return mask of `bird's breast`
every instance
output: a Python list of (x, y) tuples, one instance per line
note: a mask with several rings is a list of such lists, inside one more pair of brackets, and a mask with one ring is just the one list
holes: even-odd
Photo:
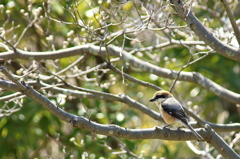
[(160, 105), (159, 110), (160, 108), (160, 112), (165, 122), (169, 125), (173, 125), (175, 121), (175, 118), (170, 115), (164, 111), (162, 107)]

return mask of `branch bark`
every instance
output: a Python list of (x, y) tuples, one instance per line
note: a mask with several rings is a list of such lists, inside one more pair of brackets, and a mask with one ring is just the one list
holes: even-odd
[(233, 29), (237, 40), (239, 45), (240, 45), (240, 30), (239, 30), (237, 25), (236, 22), (236, 21), (232, 12), (229, 6), (227, 1), (225, 0), (221, 0), (222, 3), (227, 13)]
[[(0, 69), (9, 79), (13, 80), (15, 84), (6, 81), (6, 85), (0, 85), (4, 89), (8, 89), (17, 90), (16, 87), (21, 92), (30, 98), (35, 101), (49, 111), (54, 115), (60, 119), (66, 122), (70, 123), (75, 127), (81, 128), (90, 131), (90, 132), (109, 136), (113, 136), (122, 138), (127, 139), (154, 139), (159, 138), (157, 139), (172, 140), (182, 141), (191, 140), (196, 140), (196, 137), (189, 131), (163, 129), (159, 128), (143, 129), (129, 129), (125, 128), (115, 125), (106, 125), (97, 123), (90, 120), (84, 117), (80, 117), (66, 112), (54, 104), (48, 99), (34, 89), (29, 85), (24, 82), (18, 82), (4, 67), (0, 67)], [(226, 158), (232, 158), (234, 159), (239, 157), (215, 132), (208, 126), (206, 126), (206, 130), (204, 129), (196, 130), (207, 142), (214, 146), (221, 155)], [(19, 84), (23, 84), (20, 87)], [(0, 83), (2, 82), (0, 79)]]
[[(74, 96), (80, 98), (96, 99), (103, 100), (114, 101), (118, 101), (126, 104), (133, 108), (134, 108), (149, 116), (154, 119), (158, 121), (164, 122), (164, 121), (158, 112), (155, 111), (150, 109), (144, 105), (140, 103), (126, 95), (123, 94), (119, 95), (115, 95), (108, 93), (100, 92), (77, 87), (81, 89), (76, 89), (76, 88), (73, 90), (62, 88), (55, 86), (49, 85), (45, 83), (41, 82), (37, 82), (31, 81), (33, 82), (27, 83), (34, 87), (39, 88), (45, 88), (49, 91), (53, 92), (54, 93), (59, 93)], [(210, 125), (215, 131), (219, 132), (240, 131), (240, 125), (239, 123), (227, 124), (217, 124), (208, 122), (201, 119), (197, 117), (193, 113), (186, 109), (185, 109), (188, 115), (192, 116), (198, 123), (196, 124), (192, 124), (193, 127), (199, 127), (199, 123), (202, 127), (206, 124)], [(0, 80), (0, 87), (4, 89), (16, 92), (21, 92), (21, 90), (13, 83), (2, 80)]]
[(240, 157), (236, 152), (231, 149), (224, 140), (212, 129), (211, 128), (210, 126), (206, 125), (205, 128), (208, 133), (209, 133), (208, 140), (207, 142), (213, 146), (224, 158), (229, 159), (227, 158), (232, 159), (239, 159)]
[[(90, 45), (84, 45), (70, 48), (56, 51), (46, 52), (28, 52), (20, 50), (17, 50), (18, 53), (14, 53), (13, 51), (5, 52), (0, 54), (0, 58), (4, 59), (4, 60), (17, 58), (22, 59), (32, 60), (57, 59), (65, 57), (68, 57), (76, 55), (90, 54), (92, 55), (106, 57), (110, 54), (110, 56), (121, 57), (121, 59), (132, 64), (134, 66), (139, 68), (143, 71), (155, 74), (161, 77), (172, 79), (175, 79), (178, 73), (178, 71), (168, 69), (159, 67), (142, 60), (130, 54), (126, 51), (118, 47), (112, 45), (108, 46), (108, 52), (105, 48), (88, 44)], [(199, 73), (193, 72), (188, 72), (182, 71), (179, 76), (178, 80), (192, 82), (210, 91), (220, 97), (228, 101), (236, 104), (240, 104), (240, 94), (231, 91), (217, 84), (211, 80), (205, 77)]]
[(196, 18), (192, 12), (181, 3), (179, 3), (179, 0), (170, 0), (171, 5), (176, 12), (179, 17), (182, 18), (195, 34), (208, 45), (218, 53), (228, 58), (236, 61), (240, 61), (240, 52), (239, 48), (235, 48), (225, 44), (215, 37), (212, 33), (208, 31), (206, 27), (204, 27), (202, 23)]
[[(15, 79), (14, 81), (13, 78), (14, 78), (4, 67), (0, 67), (0, 69), (8, 78), (12, 80), (17, 83), (13, 83), (0, 80), (0, 84), (1, 88), (9, 90), (17, 91), (21, 92), (33, 100), (46, 109), (61, 120), (65, 121), (65, 122), (70, 123), (75, 127), (82, 128), (91, 132), (94, 133), (111, 136), (119, 137), (127, 139), (152, 139), (157, 138), (169, 140), (177, 140), (181, 141), (190, 140), (196, 140), (196, 138), (190, 131), (186, 131), (168, 130), (166, 131), (160, 128), (154, 129), (156, 128), (148, 129), (129, 129), (125, 128), (115, 125), (109, 125), (101, 124), (91, 121), (84, 117), (80, 117), (66, 112), (54, 104), (47, 98), (38, 92), (26, 83), (22, 82), (22, 86), (18, 86), (19, 82)], [(203, 129), (200, 129), (201, 133), (205, 133)], [(178, 136), (180, 131), (183, 135)], [(129, 100), (128, 104), (129, 103), (134, 101)], [(65, 92), (67, 95), (68, 93), (66, 90)], [(6, 85), (2, 85), (3, 82)]]

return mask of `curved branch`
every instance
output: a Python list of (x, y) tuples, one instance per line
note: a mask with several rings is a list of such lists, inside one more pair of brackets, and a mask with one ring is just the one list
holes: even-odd
[[(149, 109), (149, 108), (133, 99), (128, 96), (123, 94), (119, 95), (115, 95), (108, 93), (100, 92), (82, 88), (78, 87), (75, 87), (74, 90), (71, 90), (50, 85), (47, 84), (42, 82), (38, 83), (33, 81), (29, 83), (29, 84), (35, 87), (44, 87), (48, 90), (54, 93), (60, 93), (70, 95), (81, 98), (98, 99), (100, 100), (117, 101), (128, 104), (129, 106), (134, 108), (149, 116), (154, 119), (159, 121), (164, 122), (162, 118), (159, 113), (154, 111), (154, 110)], [(187, 109), (185, 109), (188, 115), (192, 116), (198, 123), (196, 124), (192, 124), (193, 127), (199, 127), (199, 123), (202, 127), (205, 124), (209, 124), (215, 131), (220, 132), (239, 131), (240, 129), (240, 125), (239, 123), (227, 124), (217, 124), (208, 122), (203, 120), (199, 118), (193, 113)], [(21, 91), (15, 84), (6, 81), (0, 80), (0, 87), (4, 89), (16, 92)]]
[[(191, 82), (195, 83), (212, 92), (218, 96), (230, 102), (235, 103), (240, 103), (240, 94), (235, 93), (217, 84), (199, 73), (193, 72), (188, 72), (182, 71), (179, 76), (178, 80)], [(159, 67), (139, 59), (136, 57), (129, 54), (125, 51), (123, 49), (121, 53), (123, 61), (126, 61), (130, 63), (134, 66), (139, 68), (143, 71), (152, 73), (165, 78), (175, 79), (178, 74), (178, 71), (176, 71), (164, 68)], [(109, 45), (108, 50), (112, 55), (116, 56), (120, 56), (119, 53), (122, 50), (119, 48), (114, 46), (110, 46)]]
[(16, 93), (4, 96), (0, 97), (0, 102), (9, 100), (13, 98), (21, 96), (23, 94), (20, 92), (16, 92)]
[[(70, 90), (62, 88), (55, 87), (51, 87), (47, 89), (55, 93), (62, 93), (71, 95), (82, 98), (97, 99), (112, 101), (117, 101), (128, 104), (129, 106), (134, 108), (149, 116), (154, 119), (159, 121), (164, 122), (164, 121), (160, 115), (160, 114), (150, 109), (144, 105), (140, 103), (126, 95), (122, 94), (117, 96), (117, 95), (110, 94), (108, 93), (100, 92), (84, 89), (81, 90), (87, 92), (82, 92), (75, 90)], [(207, 124), (211, 126), (215, 131), (220, 132), (239, 131), (240, 131), (240, 125), (239, 123), (227, 124), (217, 124), (208, 122), (201, 119), (197, 117), (195, 119), (195, 114), (190, 111), (186, 109), (185, 109), (188, 115), (193, 116), (194, 118), (198, 123), (193, 125), (193, 127), (199, 127), (199, 123), (202, 127), (205, 124)], [(47, 87), (51, 85), (45, 84), (41, 82), (42, 86), (46, 86)]]
[[(49, 111), (54, 115), (60, 119), (66, 122), (70, 123), (75, 127), (81, 128), (94, 133), (110, 136), (120, 137), (126, 139), (154, 139), (158, 138), (159, 139), (170, 140), (181, 141), (192, 140), (196, 140), (196, 138), (190, 131), (174, 130), (157, 128), (145, 129), (129, 129), (125, 128), (115, 125), (109, 125), (101, 124), (91, 121), (84, 117), (80, 117), (66, 112), (54, 104), (47, 98), (42, 95), (34, 89), (29, 85), (21, 81), (22, 86), (19, 88), (21, 92), (42, 106)], [(222, 156), (228, 158), (228, 157), (235, 158), (239, 158), (239, 156), (214, 132), (211, 128), (206, 126), (206, 131), (205, 129), (195, 130), (204, 137), (208, 143), (211, 143)], [(13, 80), (17, 84), (9, 83), (5, 86), (1, 85), (5, 89), (19, 87), (19, 81)], [(13, 78), (14, 77), (5, 70), (3, 73), (9, 78)], [(4, 70), (6, 68), (1, 67), (1, 70)]]
[(225, 44), (218, 39), (209, 31), (203, 25), (194, 15), (193, 13), (181, 3), (179, 5), (179, 0), (170, 0), (171, 5), (173, 8), (177, 13), (187, 24), (196, 35), (208, 45), (212, 48), (218, 53), (228, 58), (236, 61), (240, 61), (240, 50), (237, 48), (232, 47)]
[(214, 159), (208, 151), (204, 150), (198, 150), (195, 146), (191, 141), (186, 141), (186, 142), (188, 146), (195, 154), (200, 155), (206, 156), (208, 159)]
[[(1, 80), (0, 79), (0, 84), (1, 88), (14, 91), (18, 89), (15, 88), (19, 88), (18, 91), (20, 91), (27, 96), (36, 102), (60, 119), (68, 123), (70, 123), (75, 127), (82, 128), (91, 132), (94, 133), (111, 136), (119, 137), (127, 139), (154, 139), (156, 138), (168, 140), (177, 140), (181, 141), (190, 140), (196, 140), (196, 138), (190, 131), (168, 130), (164, 130), (160, 128), (142, 129), (129, 129), (125, 128), (115, 125), (109, 125), (101, 124), (91, 121), (88, 119), (84, 117), (80, 117), (66, 112), (54, 104), (47, 98), (38, 92), (29, 85), (21, 81), (22, 85), (20, 89), (18, 85), (20, 83), (13, 80), (18, 84), (11, 83), (13, 82), (5, 82), (6, 85), (2, 85), (3, 81)], [(3, 72), (7, 77), (12, 78), (14, 77), (8, 72), (7, 72), (5, 68), (1, 67), (0, 69), (3, 70), (5, 69), (5, 72)], [(204, 134), (204, 129), (201, 129), (197, 131), (201, 133), (199, 134)], [(129, 103), (133, 102), (137, 102), (129, 100)]]
[(224, 158), (239, 159), (240, 157), (235, 151), (233, 151), (226, 142), (212, 129), (211, 128), (211, 127), (206, 124), (205, 127), (205, 128), (209, 135), (207, 138), (208, 138), (208, 143), (210, 143), (223, 157)]
[(209, 122), (204, 120), (200, 118), (195, 114), (192, 111), (188, 110), (185, 106), (184, 109), (188, 115), (192, 117), (192, 118), (196, 120), (196, 122), (195, 123), (191, 123), (191, 125), (195, 128), (200, 127), (198, 126), (202, 127), (207, 124), (211, 126), (212, 129), (214, 129), (214, 131), (219, 132), (225, 132), (236, 131), (240, 131), (240, 125), (239, 123), (223, 124), (218, 124)]
[(162, 89), (162, 88), (150, 83), (143, 81), (137, 79), (121, 71), (112, 65), (110, 64), (106, 66), (111, 69), (111, 70), (115, 72), (121, 76), (122, 76), (123, 80), (125, 78), (128, 80), (133, 82), (144, 86), (147, 87), (157, 90), (157, 91)]
[(236, 23), (236, 21), (231, 9), (230, 8), (227, 1), (225, 0), (221, 0), (222, 3), (227, 13), (233, 29), (237, 40), (239, 45), (240, 45), (240, 31)]
[[(105, 48), (89, 44), (90, 45), (84, 45), (70, 48), (56, 51), (46, 52), (28, 52), (17, 49), (18, 53), (15, 53), (12, 51), (0, 53), (0, 57), (6, 60), (11, 58), (28, 59), (34, 59), (38, 60), (47, 59), (57, 59), (77, 55), (87, 54), (91, 54), (97, 56), (108, 56), (108, 53), (112, 56), (121, 57), (121, 59), (130, 63), (134, 66), (139, 68), (146, 72), (152, 73), (164, 78), (175, 79), (178, 73), (178, 71), (168, 69), (159, 67), (142, 60), (130, 54), (126, 51), (118, 47), (112, 45), (108, 46), (108, 52), (107, 52)], [(212, 92), (218, 96), (228, 101), (236, 104), (240, 104), (240, 95), (225, 88), (217, 84), (199, 73), (193, 72), (188, 72), (182, 71), (179, 76), (178, 80), (182, 81), (186, 81), (195, 83)]]
[[(91, 132), (104, 135), (118, 137), (126, 139), (154, 139), (159, 138), (157, 139), (172, 140), (178, 141), (191, 140), (196, 140), (196, 137), (189, 131), (176, 130), (172, 130), (168, 129), (164, 130), (160, 128), (139, 129), (129, 129), (121, 127), (117, 125), (110, 125), (100, 124), (89, 120), (83, 117), (76, 117), (70, 122), (72, 123), (74, 127), (82, 128)], [(200, 132), (201, 135), (205, 133), (203, 129), (198, 129), (197, 132)]]
[(211, 80), (205, 77), (199, 73), (195, 72), (193, 72), (193, 78), (195, 81), (195, 83), (199, 85), (212, 92), (218, 96), (226, 100), (227, 101), (237, 104), (239, 104), (240, 102), (240, 95), (229, 90), (217, 84)]
[(95, 48), (94, 47), (93, 45), (82, 45), (80, 46), (75, 47), (59, 50), (55, 51), (43, 52), (30, 52), (17, 49), (16, 52), (16, 53), (12, 51), (4, 52), (0, 53), (0, 58), (4, 59), (5, 60), (19, 58), (17, 59), (35, 60), (55, 59), (56, 59), (73, 56), (78, 55), (82, 55), (85, 53), (94, 54), (98, 54), (99, 47)]
[[(148, 115), (154, 119), (159, 121), (164, 122), (164, 121), (160, 115), (160, 114), (150, 109), (141, 103), (133, 99), (128, 96), (123, 94), (117, 95), (112, 94), (108, 93), (91, 90), (75, 86), (69, 86), (74, 88), (74, 90), (67, 89), (63, 88), (55, 87), (50, 87), (52, 86), (42, 82), (39, 83), (33, 82), (31, 83), (32, 85), (39, 87), (47, 87), (47, 90), (49, 90), (54, 93), (60, 93), (68, 95), (70, 95), (81, 98), (98, 99), (110, 101), (118, 101), (129, 105), (129, 106), (134, 108), (142, 112), (143, 113)], [(0, 84), (1, 86), (1, 82)]]

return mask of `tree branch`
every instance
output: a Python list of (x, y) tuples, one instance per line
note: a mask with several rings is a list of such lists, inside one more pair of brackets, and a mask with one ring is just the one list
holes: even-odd
[(163, 89), (153, 84), (143, 81), (137, 79), (121, 71), (112, 65), (110, 64), (108, 65), (107, 65), (110, 69), (120, 75), (123, 79), (126, 78), (128, 80), (133, 82), (144, 86), (147, 87), (157, 90), (159, 90)]
[(236, 21), (232, 12), (226, 0), (221, 0), (222, 3), (227, 13), (231, 23), (233, 29), (237, 40), (239, 45), (240, 45), (240, 32), (236, 23)]
[(234, 159), (239, 159), (240, 157), (236, 152), (231, 149), (224, 140), (212, 129), (211, 128), (210, 126), (206, 125), (205, 128), (209, 134), (208, 139), (208, 143), (210, 143), (222, 156), (223, 157), (227, 159), (227, 158)]
[(114, 95), (109, 93), (101, 92), (93, 90), (91, 90), (75, 86), (69, 86), (75, 89), (73, 90), (63, 88), (55, 87), (49, 87), (52, 86), (42, 82), (39, 83), (31, 83), (39, 87), (47, 87), (47, 90), (49, 90), (54, 93), (60, 93), (68, 95), (70, 95), (81, 98), (98, 99), (110, 101), (119, 101), (123, 103), (128, 104), (129, 106), (134, 108), (137, 109), (143, 113), (148, 115), (154, 119), (160, 121), (164, 122), (163, 121), (162, 117), (158, 113), (153, 110), (150, 109), (144, 105), (126, 95), (122, 94), (118, 95)]
[(177, 12), (178, 16), (182, 18), (196, 35), (208, 45), (212, 48), (218, 53), (228, 58), (236, 61), (240, 61), (240, 50), (237, 48), (232, 47), (225, 44), (218, 39), (209, 31), (203, 25), (193, 14), (193, 13), (181, 3), (179, 3), (179, 0), (170, 0), (171, 5), (176, 12)]
[[(154, 119), (158, 121), (164, 122), (162, 118), (159, 113), (154, 111), (154, 110), (149, 109), (149, 108), (126, 95), (115, 95), (108, 93), (100, 92), (92, 90), (90, 90), (78, 87), (74, 87), (74, 90), (67, 89), (63, 88), (60, 88), (56, 86), (49, 85), (45, 83), (41, 82), (35, 82), (33, 81), (29, 83), (29, 84), (37, 88), (40, 88), (48, 90), (54, 93), (59, 93), (74, 96), (80, 98), (96, 99), (103, 100), (113, 101), (117, 101), (128, 104), (129, 106), (134, 108), (149, 116)], [(188, 115), (192, 116), (198, 123), (196, 124), (192, 124), (193, 127), (199, 127), (199, 123), (202, 127), (205, 124), (209, 124), (215, 131), (220, 132), (239, 131), (240, 129), (240, 125), (239, 123), (227, 124), (217, 124), (208, 122), (203, 120), (199, 118), (193, 113), (189, 110), (185, 109)], [(4, 89), (16, 92), (21, 91), (15, 84), (2, 80), (0, 80), (0, 87)]]
[[(97, 123), (90, 120), (84, 117), (80, 117), (66, 112), (54, 104), (48, 99), (35, 90), (29, 85), (21, 81), (22, 86), (19, 86), (19, 82), (15, 79), (11, 79), (16, 83), (14, 84), (10, 83), (5, 86), (1, 85), (1, 80), (0, 82), (0, 86), (5, 89), (13, 88), (16, 87), (20, 87), (20, 91), (27, 96), (42, 106), (49, 111), (54, 115), (60, 119), (66, 122), (70, 123), (75, 127), (81, 128), (89, 131), (95, 133), (103, 135), (112, 136), (118, 137), (126, 139), (155, 139), (157, 138), (167, 140), (175, 140), (179, 141), (192, 140), (196, 140), (196, 138), (190, 131), (174, 130), (157, 128), (145, 129), (129, 129), (125, 128), (115, 125), (106, 125)], [(206, 141), (214, 146), (223, 157), (240, 158), (209, 126), (205, 126), (207, 131), (203, 130), (205, 129), (195, 130), (203, 136)], [(13, 77), (2, 65), (1, 70), (6, 76), (11, 78)]]
[(12, 48), (15, 53), (17, 52), (16, 49), (16, 47), (14, 46), (3, 37), (1, 35), (0, 38), (1, 39), (5, 42)]
[[(60, 119), (68, 123), (72, 123), (74, 127), (82, 128), (91, 132), (104, 135), (119, 137), (127, 139), (152, 139), (157, 138), (169, 140), (177, 140), (181, 141), (188, 140), (196, 140), (196, 137), (189, 131), (168, 130), (166, 131), (162, 129), (158, 128), (158, 129), (153, 128), (149, 129), (128, 129), (115, 125), (107, 125), (96, 123), (84, 117), (80, 117), (66, 112), (54, 104), (47, 98), (38, 92), (29, 85), (23, 82), (21, 83), (24, 83), (19, 91), (23, 91), (24, 94), (36, 102), (49, 111), (54, 115)], [(9, 89), (16, 90), (15, 88), (20, 86), (6, 81), (7, 85), (2, 85), (2, 81), (0, 79), (0, 86), (5, 89)], [(3, 72), (7, 77), (11, 76), (11, 75), (5, 68), (1, 67), (1, 70), (6, 70)], [(137, 101), (132, 101), (128, 99), (128, 103), (135, 102)], [(205, 132), (201, 129), (201, 134)], [(180, 135), (179, 137), (179, 133), (183, 133)], [(13, 81), (16, 82), (16, 80)], [(127, 97), (122, 97), (125, 98)]]
[[(0, 97), (0, 102), (6, 101), (11, 99), (22, 95), (22, 93), (21, 92), (17, 92), (17, 93), (12, 94)], [(2, 81), (1, 80), (1, 82), (2, 82)]]
[[(0, 58), (7, 60), (8, 59), (20, 58), (18, 59), (34, 59), (38, 60), (47, 59), (57, 59), (65, 57), (68, 57), (76, 55), (87, 54), (91, 54), (97, 56), (107, 56), (107, 51), (103, 46), (99, 52), (100, 47), (94, 45), (88, 44), (90, 45), (84, 45), (56, 51), (46, 52), (30, 52), (19, 50), (17, 54), (12, 51), (4, 52), (0, 54)], [(186, 81), (195, 83), (204, 88), (212, 92), (218, 96), (228, 101), (236, 104), (240, 104), (240, 95), (229, 90), (217, 84), (199, 73), (193, 72), (188, 72), (182, 71), (179, 76), (178, 80), (182, 81)], [(162, 68), (144, 61), (132, 55), (118, 47), (112, 45), (108, 46), (108, 51), (111, 56), (120, 57), (121, 52), (121, 59), (127, 62), (131, 62), (133, 66), (140, 68), (143, 71), (155, 74), (161, 77), (172, 79), (175, 79), (179, 71), (169, 70), (171, 69)]]

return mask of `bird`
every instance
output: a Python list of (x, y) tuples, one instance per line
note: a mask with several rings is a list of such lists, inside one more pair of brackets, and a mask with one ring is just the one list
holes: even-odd
[(154, 103), (158, 106), (162, 117), (167, 124), (169, 124), (164, 127), (165, 128), (172, 125), (175, 126), (177, 126), (179, 128), (183, 126), (183, 125), (191, 130), (192, 133), (196, 136), (199, 141), (203, 141), (204, 140), (202, 136), (196, 132), (193, 128), (189, 123), (188, 118), (182, 106), (177, 99), (175, 99), (173, 95), (169, 92), (165, 90), (159, 90), (161, 91), (157, 91), (154, 95), (149, 101), (150, 102), (156, 102)]

